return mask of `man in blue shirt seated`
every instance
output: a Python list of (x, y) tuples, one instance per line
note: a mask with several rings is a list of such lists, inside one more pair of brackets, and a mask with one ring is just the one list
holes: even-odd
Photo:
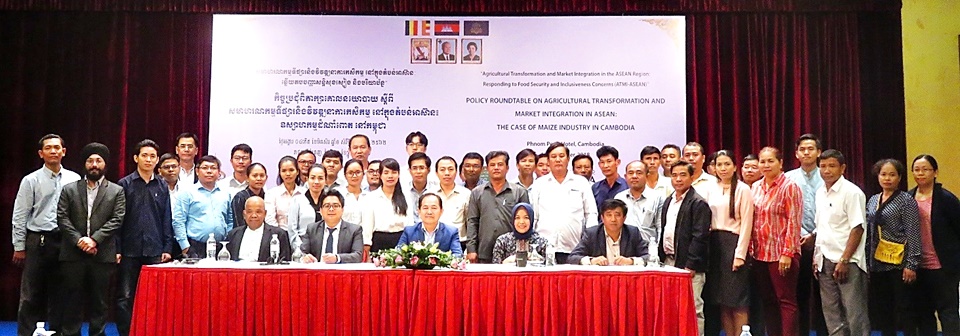
[(428, 244), (438, 243), (440, 251), (451, 252), (455, 258), (462, 258), (462, 250), (459, 240), (459, 234), (457, 228), (450, 225), (439, 222), (439, 219), (443, 212), (442, 205), (442, 201), (438, 195), (431, 193), (427, 193), (418, 198), (418, 205), (421, 221), (414, 226), (405, 227), (397, 246), (399, 247), (409, 243), (418, 241)]
[(287, 232), (279, 227), (264, 224), (266, 214), (264, 200), (258, 196), (252, 196), (245, 201), (244, 216), (246, 226), (234, 228), (227, 234), (228, 243), (227, 247), (232, 260), (266, 262), (270, 261), (270, 243), (272, 236), (276, 235), (280, 243), (279, 250), (279, 261), (289, 261), (292, 253)]
[(228, 231), (233, 228), (233, 218), (229, 191), (220, 189), (216, 184), (220, 174), (220, 161), (214, 156), (208, 155), (201, 158), (196, 168), (198, 172), (198, 183), (190, 186), (178, 194), (172, 216), (173, 220), (172, 224), (175, 238), (186, 256), (193, 258), (206, 257), (206, 241), (212, 232), (216, 241), (223, 241)]
[(342, 221), (344, 197), (338, 190), (328, 187), (321, 193), (320, 200), (322, 215), (322, 219), (307, 226), (306, 233), (302, 238), (301, 251), (306, 254), (300, 260), (305, 263), (321, 262), (326, 263), (358, 263), (362, 261), (363, 251), (363, 244), (362, 229), (358, 224)]
[(578, 245), (572, 250), (567, 262), (571, 264), (594, 265), (644, 265), (648, 252), (647, 242), (642, 237), (638, 227), (623, 224), (627, 210), (626, 204), (622, 200), (608, 199), (601, 204), (600, 210), (602, 215), (603, 225), (589, 227), (585, 229), (583, 237)]

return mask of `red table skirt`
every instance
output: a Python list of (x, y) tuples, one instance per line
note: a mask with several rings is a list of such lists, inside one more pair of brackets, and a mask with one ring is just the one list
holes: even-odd
[(651, 272), (638, 273), (622, 272), (544, 272), (530, 273), (418, 272), (414, 279), (415, 293), (410, 335), (669, 335), (697, 335), (697, 329), (690, 274)]
[(167, 267), (146, 267), (141, 271), (132, 324), (132, 335), (466, 335), (697, 335), (690, 274), (659, 272), (478, 272), (379, 270), (303, 270), (202, 269)]
[(409, 288), (413, 288), (413, 272), (401, 270), (353, 271), (203, 269), (144, 267), (141, 273), (136, 297), (131, 331), (132, 335), (231, 335), (400, 335), (408, 333), (409, 325), (400, 314), (405, 314), (411, 295)]

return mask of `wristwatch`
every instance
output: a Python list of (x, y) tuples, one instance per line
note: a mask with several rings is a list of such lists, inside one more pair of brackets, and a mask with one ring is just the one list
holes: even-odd
[(850, 260), (845, 258), (840, 258), (838, 262), (838, 263), (843, 264), (848, 264)]

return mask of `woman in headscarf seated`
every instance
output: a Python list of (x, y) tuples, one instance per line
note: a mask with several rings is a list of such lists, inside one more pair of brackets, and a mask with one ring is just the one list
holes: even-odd
[(531, 205), (527, 203), (518, 203), (513, 208), (513, 232), (506, 233), (498, 237), (494, 245), (492, 262), (495, 264), (510, 264), (515, 263), (518, 242), (524, 243), (529, 249), (533, 244), (537, 245), (536, 250), (542, 256), (546, 255), (547, 240), (538, 234), (533, 227), (534, 217), (534, 213)]

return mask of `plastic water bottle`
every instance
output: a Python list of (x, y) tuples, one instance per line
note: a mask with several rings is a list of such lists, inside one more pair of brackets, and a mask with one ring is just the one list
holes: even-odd
[(656, 238), (650, 237), (648, 245), (648, 265), (655, 266), (659, 266), (660, 261), (659, 256), (658, 246)]
[(554, 245), (549, 243), (547, 243), (546, 250), (545, 249), (546, 256), (544, 256), (544, 265), (547, 266), (555, 266), (556, 264), (556, 249)]
[(294, 244), (294, 249), (292, 253), (291, 262), (295, 263), (299, 263), (303, 255), (301, 251), (300, 247), (302, 243), (298, 242)]
[(52, 335), (56, 332), (54, 331), (46, 331), (44, 327), (45, 323), (43, 322), (37, 322), (35, 331), (34, 331), (32, 335), (35, 336), (47, 336)]
[(740, 334), (740, 336), (752, 336), (751, 332), (750, 331), (750, 327), (749, 325), (746, 325), (742, 326), (742, 331)]
[(217, 243), (214, 237), (214, 233), (210, 233), (207, 240), (206, 245), (206, 258), (209, 259), (215, 260), (216, 258), (216, 251)]
[(272, 263), (279, 263), (280, 246), (280, 242), (277, 234), (272, 234), (272, 237), (270, 241), (270, 258)]

